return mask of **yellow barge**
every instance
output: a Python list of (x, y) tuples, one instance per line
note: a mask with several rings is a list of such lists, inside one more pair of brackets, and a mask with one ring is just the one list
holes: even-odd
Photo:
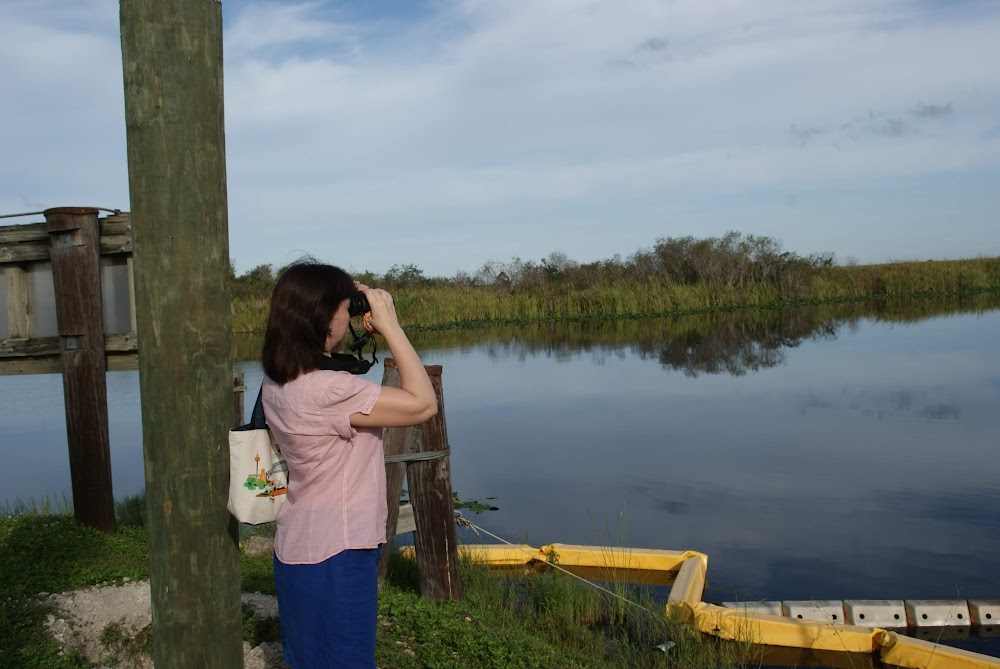
[[(671, 586), (664, 614), (678, 612), (683, 620), (703, 633), (720, 638), (754, 643), (768, 649), (766, 663), (805, 666), (858, 666), (855, 659), (861, 656), (879, 660), (886, 666), (920, 669), (1000, 669), (1000, 658), (964, 650), (905, 635), (888, 628), (834, 622), (837, 618), (836, 608), (827, 603), (815, 606), (816, 619), (811, 620), (801, 613), (791, 616), (748, 606), (723, 606), (703, 602), (708, 556), (698, 552), (553, 544), (542, 547), (476, 544), (462, 546), (461, 550), (472, 559), (512, 576), (527, 575), (549, 569), (553, 566), (589, 580)], [(952, 618), (966, 625), (979, 625), (996, 618), (995, 608), (1000, 602), (991, 601), (973, 605), (973, 615), (951, 614)], [(981, 607), (983, 620), (973, 619)], [(894, 627), (906, 627), (906, 621), (902, 621)]]

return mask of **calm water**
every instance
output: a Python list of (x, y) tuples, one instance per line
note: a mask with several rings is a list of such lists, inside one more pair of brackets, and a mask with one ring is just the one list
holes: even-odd
[[(746, 317), (583, 324), (422, 336), (417, 343), (427, 364), (442, 364), (454, 489), (467, 498), (495, 497), (500, 509), (471, 519), (505, 538), (538, 546), (555, 542), (698, 550), (709, 554), (709, 601), (760, 599), (895, 599), (1000, 598), (1000, 308), (925, 317), (833, 315), (804, 310)], [(60, 378), (56, 376), (1, 377), (4, 478), (3, 500), (70, 496)], [(109, 373), (110, 426), (116, 498), (140, 491), (143, 485), (137, 373)], [(251, 388), (259, 387), (261, 372), (256, 363), (238, 363)], [(368, 374), (380, 382), (381, 366)]]

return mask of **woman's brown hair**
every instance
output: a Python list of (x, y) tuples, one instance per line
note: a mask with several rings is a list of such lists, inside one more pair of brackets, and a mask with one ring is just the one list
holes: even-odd
[(280, 273), (272, 294), (262, 354), (263, 369), (268, 377), (282, 385), (297, 378), (301, 374), (317, 369), (317, 357), (322, 355), (332, 317), (344, 299), (348, 298), (356, 291), (354, 280), (340, 268), (310, 260), (302, 260), (288, 266)]

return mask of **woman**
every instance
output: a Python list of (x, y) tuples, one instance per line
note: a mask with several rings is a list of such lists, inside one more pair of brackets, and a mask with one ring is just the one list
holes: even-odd
[[(387, 512), (381, 428), (421, 424), (438, 412), (435, 395), (422, 363), (399, 325), (390, 294), (359, 284), (340, 268), (305, 260), (283, 270), (273, 290), (262, 357), (265, 374), (262, 393), (265, 416), (288, 464), (288, 494), (277, 520), (274, 567), (285, 660), (295, 669), (373, 667), (377, 608), (377, 565), (385, 535)], [(356, 359), (341, 353), (350, 318), (348, 308), (350, 295), (362, 290), (370, 306), (369, 324), (384, 338), (396, 362), (402, 388), (386, 388), (354, 375)]]

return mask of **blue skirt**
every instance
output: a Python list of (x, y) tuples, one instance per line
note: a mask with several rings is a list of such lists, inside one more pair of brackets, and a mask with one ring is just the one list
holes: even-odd
[(377, 622), (377, 568), (381, 548), (345, 550), (318, 564), (285, 564), (274, 557), (274, 573), (278, 602), (284, 658), (293, 669), (375, 669), (375, 638)]

